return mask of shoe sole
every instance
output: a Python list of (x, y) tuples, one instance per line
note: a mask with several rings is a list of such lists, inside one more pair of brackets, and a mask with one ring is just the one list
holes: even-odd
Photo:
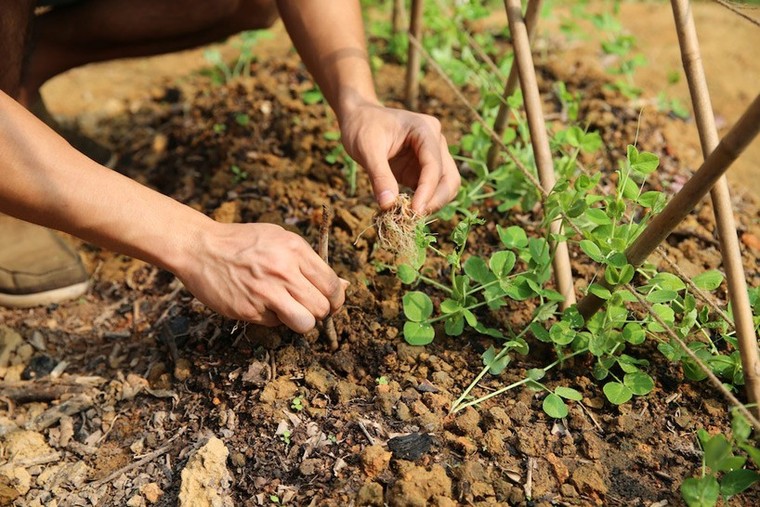
[(51, 304), (65, 302), (79, 297), (86, 293), (89, 287), (89, 282), (86, 281), (69, 286), (32, 294), (24, 294), (20, 295), (8, 294), (0, 294), (0, 306), (8, 308), (29, 308), (39, 306), (46, 306)]

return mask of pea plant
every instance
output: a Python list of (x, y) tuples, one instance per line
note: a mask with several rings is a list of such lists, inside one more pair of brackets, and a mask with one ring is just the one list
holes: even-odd
[(760, 480), (760, 474), (754, 470), (746, 468), (748, 464), (752, 464), (756, 470), (760, 465), (760, 451), (750, 438), (751, 426), (741, 414), (734, 413), (732, 419), (732, 434), (728, 437), (720, 433), (712, 435), (701, 429), (697, 431), (697, 441), (703, 452), (701, 474), (684, 480), (680, 488), (684, 500), (689, 507), (711, 507), (716, 505), (721, 497), (727, 505), (731, 497), (744, 491)]

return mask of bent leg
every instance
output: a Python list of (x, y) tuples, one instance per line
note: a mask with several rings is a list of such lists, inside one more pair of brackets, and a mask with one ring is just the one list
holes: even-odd
[(16, 97), (18, 93), (25, 59), (27, 52), (27, 42), (29, 37), (34, 8), (35, 0), (21, 0), (10, 2), (5, 2), (0, 10), (0, 62), (4, 62), (0, 66), (0, 89), (12, 97)]
[(39, 87), (50, 78), (69, 69), (90, 63), (120, 58), (156, 55), (195, 47), (222, 39), (244, 30), (270, 27), (278, 17), (274, 0), (104, 0), (90, 1), (86, 0), (70, 6), (57, 8), (36, 18), (32, 53), (24, 79), (24, 93), (22, 98), (27, 104), (36, 98)]

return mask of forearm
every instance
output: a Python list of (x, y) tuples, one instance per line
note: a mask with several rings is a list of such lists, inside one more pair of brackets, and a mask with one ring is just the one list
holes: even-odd
[(294, 44), (307, 67), (319, 85), (327, 100), (340, 120), (358, 103), (377, 102), (367, 52), (360, 7), (358, 0), (278, 0), (280, 14)]
[(96, 244), (152, 263), (175, 272), (183, 267), (202, 227), (211, 220), (192, 209), (99, 165), (78, 152), (50, 129), (5, 94), (0, 94), (0, 211), (31, 222), (61, 230)]

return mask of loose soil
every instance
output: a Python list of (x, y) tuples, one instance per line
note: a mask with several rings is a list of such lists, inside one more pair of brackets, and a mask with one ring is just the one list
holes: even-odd
[[(405, 290), (394, 276), (377, 272), (376, 263), (389, 261), (370, 226), (376, 209), (366, 178), (360, 176), (356, 196), (350, 196), (340, 168), (323, 162), (335, 144), (322, 134), (338, 127), (325, 105), (304, 106), (299, 94), (314, 84), (277, 29), (278, 38), (263, 45), (249, 79), (216, 87), (181, 64), (200, 53), (121, 63), (70, 74), (46, 89), (52, 111), (74, 114), (84, 111), (82, 125), (120, 155), (116, 169), (224, 222), (272, 222), (299, 233), (316, 245), (323, 202), (335, 208), (329, 255), (338, 274), (351, 281), (345, 309), (333, 319), (342, 345), (333, 353), (317, 331), (301, 336), (284, 329), (265, 329), (223, 319), (194, 300), (171, 275), (147, 264), (82, 243), (78, 248), (94, 276), (92, 290), (79, 301), (32, 310), (0, 312), (5, 328), (0, 328), (0, 460), (0, 498), (14, 498), (14, 505), (187, 505), (190, 496), (201, 505), (426, 505), (679, 505), (681, 480), (698, 472), (701, 460), (694, 433), (697, 428), (726, 432), (730, 428), (724, 399), (706, 384), (685, 381), (680, 365), (667, 362), (656, 350), (643, 350), (658, 384), (652, 394), (616, 408), (606, 402), (585, 361), (573, 362), (547, 376), (548, 386), (569, 385), (583, 393), (586, 410), (573, 403), (565, 421), (553, 421), (541, 411), (541, 394), (521, 389), (450, 417), (447, 409), (471, 381), (491, 340), (471, 335), (453, 339), (439, 333), (434, 343), (424, 348), (408, 346), (401, 336), (400, 298)], [(611, 170), (637, 132), (640, 147), (660, 154), (663, 166), (653, 186), (673, 193), (699, 163), (696, 136), (669, 137), (691, 125), (648, 108), (639, 123), (639, 108), (602, 87), (606, 78), (587, 53), (566, 51), (547, 42), (552, 49), (538, 64), (547, 113), (557, 113), (550, 83), (559, 78), (584, 94), (582, 116), (604, 139)], [(706, 201), (668, 239), (669, 256), (689, 275), (721, 266), (710, 205)], [(109, 102), (58, 102), (67, 88), (87, 96), (92, 75), (111, 69), (94, 89), (130, 79), (138, 66), (162, 76), (171, 57), (183, 68), (181, 80), (150, 79)], [(423, 83), (423, 108), (441, 118), (448, 138), (455, 143), (472, 120), (442, 83), (429, 72)], [(734, 193), (749, 285), (760, 285), (760, 210), (746, 190)], [(470, 251), (481, 254), (498, 241), (494, 224), (519, 224), (537, 235), (538, 217), (526, 211), (497, 216), (486, 202), (481, 213), (492, 223), (479, 229)], [(546, 365), (552, 353), (532, 341), (532, 352), (475, 390), (478, 395), (523, 378), (527, 369)], [(388, 104), (400, 104), (404, 70), (387, 62), (378, 76), (379, 91)], [(522, 328), (534, 308), (514, 303), (497, 313), (481, 315), (492, 326)], [(582, 285), (596, 269), (572, 249), (574, 272)], [(756, 489), (732, 500), (732, 505), (760, 504)], [(652, 4), (623, 4), (628, 21), (634, 8), (646, 13)], [(437, 233), (447, 234), (452, 224), (436, 223)], [(642, 49), (657, 42), (640, 37)], [(249, 115), (248, 123), (235, 120), (241, 112)]]

